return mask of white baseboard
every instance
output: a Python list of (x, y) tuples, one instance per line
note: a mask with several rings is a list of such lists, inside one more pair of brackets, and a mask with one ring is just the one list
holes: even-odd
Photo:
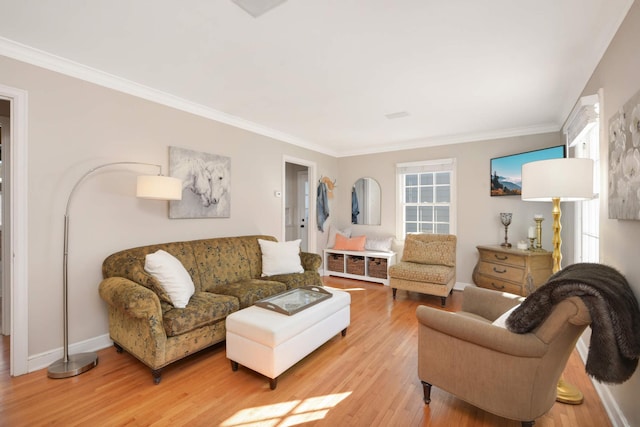
[(463, 282), (456, 282), (454, 286), (453, 290), (460, 291), (464, 290), (467, 286), (471, 286), (476, 287), (476, 286), (477, 285)]
[[(613, 427), (629, 427), (630, 425), (617, 403), (610, 390), (607, 386), (597, 381), (595, 381), (589, 377), (596, 391), (599, 396), (608, 415), (611, 423)], [(577, 341), (576, 348), (583, 362), (585, 362), (588, 354), (588, 344), (584, 336)]]
[[(71, 344), (69, 347), (69, 354), (74, 354), (88, 352), (94, 352), (109, 347), (113, 345), (113, 341), (110, 339), (108, 333), (82, 342)], [(58, 349), (28, 357), (28, 373), (46, 368), (54, 362), (63, 358), (64, 354), (64, 349), (61, 347)]]

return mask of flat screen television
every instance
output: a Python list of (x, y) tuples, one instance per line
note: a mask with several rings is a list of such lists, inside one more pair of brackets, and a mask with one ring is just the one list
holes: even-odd
[(491, 196), (506, 196), (521, 195), (521, 172), (523, 164), (535, 161), (562, 158), (566, 157), (566, 145), (557, 146), (494, 158), (490, 159), (490, 186)]

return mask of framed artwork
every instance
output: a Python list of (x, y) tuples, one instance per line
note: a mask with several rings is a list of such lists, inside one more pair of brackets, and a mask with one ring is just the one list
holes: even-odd
[(608, 215), (610, 219), (621, 219), (640, 220), (640, 215), (640, 89), (625, 103), (619, 111), (609, 119), (609, 134), (608, 151), (609, 155), (608, 186), (609, 190), (608, 199)]
[(178, 178), (182, 181), (182, 201), (170, 201), (169, 210), (169, 218), (175, 219), (184, 218), (230, 218), (230, 177), (231, 171), (229, 157), (206, 153), (175, 147), (169, 147), (169, 175)]
[(525, 152), (501, 157), (493, 158), (490, 161), (490, 196), (504, 196), (521, 195), (522, 189), (521, 185), (522, 181), (521, 173), (523, 164), (535, 161), (545, 160), (566, 157), (566, 145), (560, 145), (552, 147)]

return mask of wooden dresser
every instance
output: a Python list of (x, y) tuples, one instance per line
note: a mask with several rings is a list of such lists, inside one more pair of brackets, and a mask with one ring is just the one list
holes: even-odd
[(477, 246), (480, 256), (473, 273), (473, 280), (477, 286), (526, 296), (545, 283), (552, 273), (552, 252), (537, 252), (512, 248), (506, 248), (496, 245), (494, 246)]

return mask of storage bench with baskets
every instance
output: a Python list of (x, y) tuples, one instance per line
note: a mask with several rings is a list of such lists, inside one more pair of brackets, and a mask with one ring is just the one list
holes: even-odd
[(343, 277), (374, 282), (389, 286), (388, 268), (396, 262), (396, 254), (392, 252), (364, 251), (351, 251), (328, 249), (324, 249), (324, 275)]

